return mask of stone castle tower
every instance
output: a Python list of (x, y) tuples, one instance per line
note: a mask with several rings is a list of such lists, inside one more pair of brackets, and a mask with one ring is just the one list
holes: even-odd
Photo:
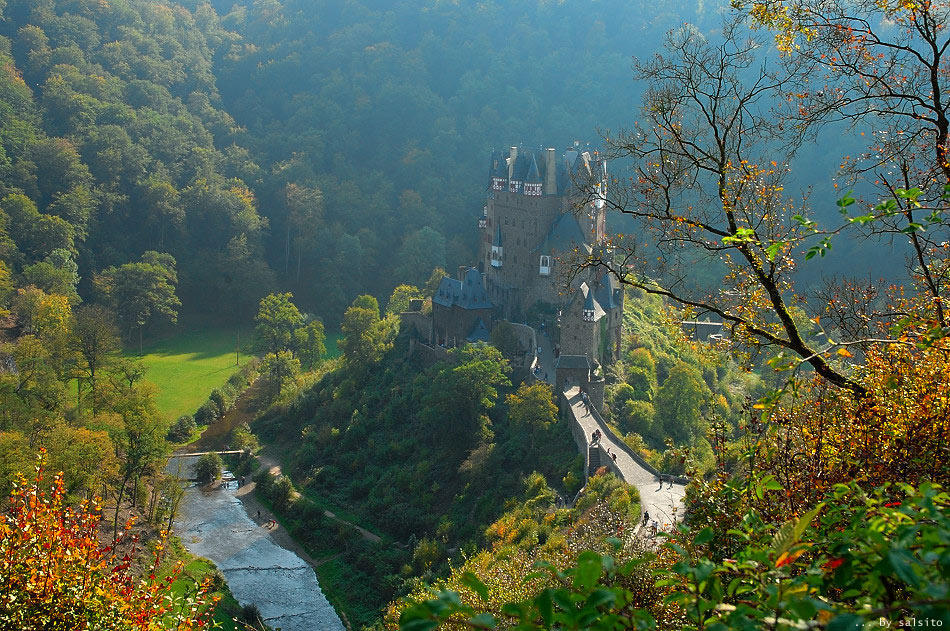
[[(495, 151), (491, 158), (488, 197), (483, 216), (479, 222), (481, 234), (477, 267), (485, 276), (485, 287), (492, 302), (500, 306), (503, 318), (522, 318), (535, 303), (559, 305), (571, 297), (562, 295), (565, 289), (563, 274), (568, 259), (577, 255), (584, 256), (604, 242), (606, 221), (603, 197), (607, 185), (606, 162), (595, 153), (580, 150), (576, 145), (558, 155), (555, 149), (531, 150), (511, 146), (507, 156)], [(591, 184), (601, 193), (577, 212), (577, 181)]]
[[(600, 408), (603, 398), (602, 364), (614, 361), (620, 353), (624, 295), (613, 277), (595, 269), (583, 270), (571, 277), (571, 265), (606, 246), (606, 162), (598, 153), (584, 150), (576, 143), (559, 154), (553, 147), (542, 150), (513, 147), (506, 153), (492, 152), (489, 171), (487, 201), (478, 223), (480, 232), (478, 260), (472, 268), (460, 268), (458, 278), (444, 277), (432, 300), (431, 318), (417, 313), (401, 314), (416, 338), (434, 350), (487, 340), (495, 324), (504, 319), (520, 324), (528, 319), (529, 313), (546, 314), (547, 324), (556, 324), (551, 334), (555, 365), (540, 374), (554, 377), (557, 386), (581, 385)], [(521, 330), (533, 331), (538, 322), (531, 322)], [(535, 357), (533, 344), (527, 345), (528, 355)], [(581, 194), (580, 183), (587, 194)]]

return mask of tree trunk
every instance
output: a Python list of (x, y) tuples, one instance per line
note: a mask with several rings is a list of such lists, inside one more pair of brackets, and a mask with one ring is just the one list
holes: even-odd
[(131, 472), (127, 472), (124, 476), (117, 496), (117, 503), (115, 511), (113, 527), (113, 543), (117, 538), (119, 514), (121, 507), (121, 503), (124, 498), (124, 494), (125, 488), (131, 476)]

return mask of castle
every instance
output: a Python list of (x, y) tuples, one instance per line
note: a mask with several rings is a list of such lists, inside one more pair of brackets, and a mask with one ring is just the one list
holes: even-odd
[[(551, 372), (558, 388), (570, 384), (588, 386), (594, 401), (602, 402), (603, 380), (599, 367), (616, 359), (620, 351), (623, 293), (612, 276), (592, 268), (570, 276), (571, 260), (584, 259), (596, 249), (605, 247), (606, 211), (604, 201), (607, 183), (606, 161), (596, 153), (580, 149), (578, 143), (559, 154), (555, 149), (535, 150), (512, 146), (507, 154), (495, 151), (491, 156), (487, 187), (487, 201), (478, 223), (480, 232), (478, 262), (472, 267), (460, 268), (458, 278), (444, 277), (432, 300), (432, 316), (428, 321), (405, 313), (404, 322), (412, 322), (418, 339), (441, 348), (488, 339), (493, 326), (502, 319), (534, 326), (547, 320), (545, 339), (552, 339), (556, 360)], [(576, 182), (583, 182), (595, 194), (581, 197)], [(537, 363), (538, 359), (535, 347), (529, 349)]]

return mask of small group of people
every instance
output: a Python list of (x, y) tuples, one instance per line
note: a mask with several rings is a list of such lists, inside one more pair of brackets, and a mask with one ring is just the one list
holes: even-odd
[[(275, 519), (271, 518), (262, 524), (265, 528), (270, 529), (276, 528), (277, 524)], [(261, 518), (261, 510), (257, 510), (257, 517), (259, 521)]]
[(611, 458), (614, 463), (616, 463), (617, 459), (617, 454), (611, 452), (609, 446), (607, 449), (607, 453)]
[(645, 510), (643, 517), (642, 526), (645, 527), (649, 521), (650, 523), (650, 536), (654, 538), (657, 534), (659, 529), (659, 523), (655, 520), (651, 520), (649, 512)]
[(599, 442), (602, 436), (602, 434), (599, 428), (593, 431), (592, 434), (591, 443), (595, 443)]

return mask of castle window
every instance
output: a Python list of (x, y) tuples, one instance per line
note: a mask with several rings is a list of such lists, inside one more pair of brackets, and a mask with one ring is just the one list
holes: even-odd
[(544, 276), (550, 275), (551, 271), (551, 257), (547, 255), (540, 256), (539, 274)]

